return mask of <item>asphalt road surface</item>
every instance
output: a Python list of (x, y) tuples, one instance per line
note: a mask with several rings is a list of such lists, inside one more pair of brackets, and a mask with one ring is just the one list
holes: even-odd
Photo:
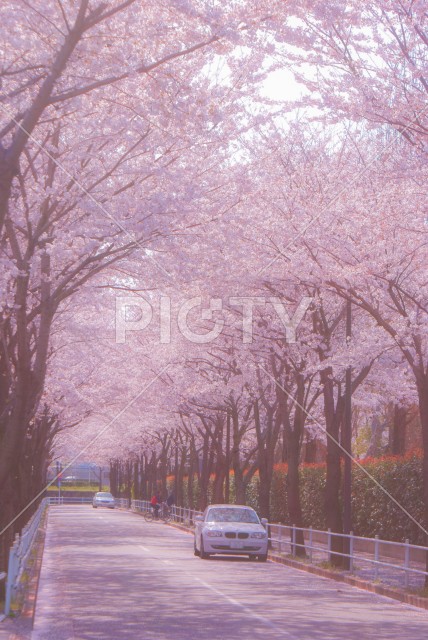
[(36, 607), (32, 640), (230, 640), (239, 638), (245, 640), (364, 640), (368, 639), (385, 640), (426, 640), (428, 636), (428, 612), (349, 586), (270, 562), (264, 563), (251, 562), (246, 558), (215, 557), (207, 561), (193, 556), (193, 536), (167, 525), (147, 522), (140, 516), (126, 511), (97, 509), (80, 506), (50, 507), (48, 528)]

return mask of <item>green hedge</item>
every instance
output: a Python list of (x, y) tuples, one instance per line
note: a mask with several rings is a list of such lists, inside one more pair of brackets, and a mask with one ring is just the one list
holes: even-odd
[[(354, 533), (359, 536), (370, 537), (377, 535), (382, 538), (401, 542), (407, 538), (414, 544), (425, 544), (423, 532), (393, 501), (379, 486), (380, 485), (422, 525), (424, 521), (423, 486), (422, 457), (418, 452), (404, 457), (389, 457), (367, 460), (361, 463), (363, 467), (374, 479), (370, 478), (362, 469), (354, 464), (352, 469), (353, 495), (352, 504)], [(324, 508), (326, 470), (325, 465), (303, 465), (300, 470), (301, 498), (304, 526), (320, 529), (326, 529)], [(282, 465), (275, 469), (271, 495), (271, 521), (288, 523), (286, 492), (286, 468)]]
[[(403, 542), (407, 537), (413, 544), (425, 544), (423, 532), (412, 521), (379, 487), (363, 470), (353, 465), (353, 530), (356, 535), (373, 538), (377, 533), (381, 538)], [(389, 457), (367, 460), (361, 463), (374, 479), (385, 489), (422, 525), (424, 520), (422, 457), (417, 451), (404, 457)], [(324, 507), (326, 469), (324, 464), (302, 465), (300, 470), (301, 498), (304, 526), (326, 530)], [(286, 465), (277, 465), (274, 472), (271, 493), (271, 521), (290, 524), (288, 520), (286, 491), (287, 473)], [(256, 474), (249, 485), (246, 498), (247, 503), (258, 510), (259, 478)], [(234, 479), (232, 474), (230, 479), (231, 491), (231, 502), (234, 502)], [(199, 492), (195, 485), (195, 495)]]
[[(382, 538), (400, 541), (408, 539), (415, 544), (426, 544), (423, 532), (363, 471), (357, 468), (353, 474), (353, 520), (355, 532), (359, 535), (371, 537), (377, 534)], [(393, 457), (365, 462), (364, 467), (379, 483), (388, 492), (412, 515), (415, 520), (423, 525), (424, 519), (423, 486), (422, 457), (416, 454), (403, 458)]]

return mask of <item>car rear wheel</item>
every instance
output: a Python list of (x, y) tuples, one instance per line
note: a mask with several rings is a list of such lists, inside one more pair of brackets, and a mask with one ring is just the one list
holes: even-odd
[(267, 554), (257, 555), (257, 560), (260, 562), (266, 562), (267, 560)]
[(200, 556), (200, 551), (197, 549), (196, 544), (196, 539), (194, 539), (194, 555), (196, 556)]
[(203, 539), (201, 535), (200, 555), (200, 558), (203, 559), (208, 559), (210, 556), (210, 554), (206, 553), (204, 550)]
[(91, 505), (94, 507), (92, 508), (97, 508), (97, 506), (95, 505)]

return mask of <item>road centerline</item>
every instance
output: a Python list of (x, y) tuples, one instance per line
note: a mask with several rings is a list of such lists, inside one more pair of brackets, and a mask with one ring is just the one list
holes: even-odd
[(195, 577), (195, 581), (199, 582), (203, 586), (224, 599), (234, 606), (240, 609), (248, 615), (256, 619), (260, 622), (264, 624), (272, 629), (276, 632), (282, 637), (286, 638), (290, 640), (298, 640), (297, 638), (276, 625), (271, 621), (263, 616), (259, 615), (243, 604), (232, 598), (209, 584), (203, 580), (199, 578)]

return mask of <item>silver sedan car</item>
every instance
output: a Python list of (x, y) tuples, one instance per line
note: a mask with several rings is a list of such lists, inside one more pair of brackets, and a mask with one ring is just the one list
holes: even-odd
[(264, 519), (260, 520), (257, 514), (251, 507), (239, 505), (218, 504), (220, 505), (211, 505), (206, 508), (203, 515), (195, 517), (194, 554), (204, 559), (214, 554), (248, 555), (250, 559), (256, 559), (263, 562), (267, 560), (268, 540), (268, 535), (265, 527), (268, 522)]
[(107, 492), (97, 492), (93, 499), (93, 508), (102, 507), (115, 508), (115, 500), (111, 493)]

